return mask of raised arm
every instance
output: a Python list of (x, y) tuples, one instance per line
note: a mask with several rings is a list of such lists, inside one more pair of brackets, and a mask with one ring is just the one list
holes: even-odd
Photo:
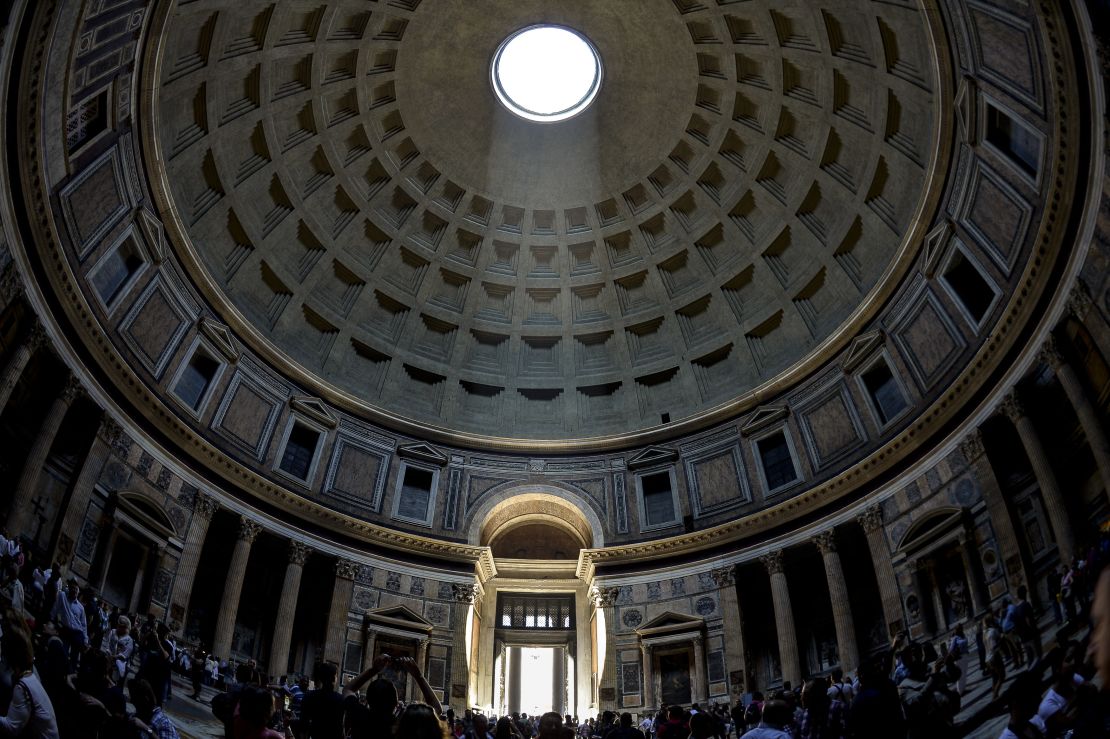
[(437, 715), (441, 715), (443, 711), (442, 705), (424, 676), (417, 662), (411, 658), (405, 657), (399, 661), (410, 675), (415, 679), (421, 691), (425, 701), (433, 710)]
[(343, 693), (344, 696), (353, 695), (357, 695), (362, 687), (370, 681), (375, 676), (381, 672), (392, 659), (389, 655), (384, 653), (375, 657), (370, 667), (365, 670), (350, 681), (344, 686)]

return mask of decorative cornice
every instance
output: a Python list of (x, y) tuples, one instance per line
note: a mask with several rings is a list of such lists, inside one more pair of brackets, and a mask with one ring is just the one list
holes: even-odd
[(813, 537), (813, 541), (822, 555), (832, 554), (837, 552), (837, 541), (834, 529), (830, 529), (819, 533)]
[(952, 223), (946, 219), (937, 225), (926, 237), (924, 254), (921, 269), (925, 277), (933, 279), (953, 233)]
[(317, 398), (301, 396), (295, 396), (289, 400), (291, 407), (294, 411), (315, 421), (331, 429), (338, 427), (338, 421), (323, 402)]
[(783, 550), (776, 550), (763, 555), (759, 559), (766, 569), (769, 575), (781, 574), (784, 573)]
[(783, 405), (761, 407), (751, 414), (740, 429), (741, 434), (746, 436), (755, 433), (776, 423), (781, 420), (785, 419), (789, 414), (789, 408)]
[(240, 356), (240, 350), (229, 328), (223, 324), (209, 317), (205, 316), (199, 320), (198, 325), (200, 332), (210, 340), (229, 362), (236, 363)]
[(296, 540), (290, 540), (287, 551), (289, 564), (303, 566), (313, 550), (305, 544)]
[(248, 543), (253, 543), (259, 534), (262, 532), (263, 528), (261, 524), (245, 516), (241, 516), (240, 525), (238, 536), (239, 539)]
[(883, 517), (881, 505), (875, 504), (866, 509), (856, 517), (857, 521), (867, 534), (883, 529)]

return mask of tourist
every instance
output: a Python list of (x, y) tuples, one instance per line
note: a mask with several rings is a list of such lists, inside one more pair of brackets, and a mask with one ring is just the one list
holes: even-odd
[(1007, 692), (1010, 718), (998, 739), (1042, 739), (1046, 736), (1044, 723), (1036, 714), (1036, 709), (1039, 690), (1039, 679), (1033, 672), (1019, 674)]
[(492, 734), (489, 727), (488, 718), (484, 715), (479, 713), (472, 716), (472, 729), (466, 735), (467, 739), (492, 739)]
[(154, 739), (179, 739), (179, 735), (175, 726), (159, 705), (153, 687), (145, 680), (137, 678), (129, 682), (129, 690), (132, 703), (137, 711), (132, 719), (132, 724), (143, 733), (144, 737), (148, 736)]
[(493, 739), (521, 739), (520, 733), (511, 718), (507, 716), (503, 716), (497, 721)]
[(965, 635), (963, 624), (958, 624), (955, 629), (953, 634), (946, 645), (948, 653), (954, 667), (958, 672), (956, 679), (956, 693), (962, 697), (966, 692), (967, 660), (969, 650), (968, 640)]
[(646, 713), (641, 715), (641, 720), (639, 726), (639, 728), (648, 739), (652, 738), (654, 731), (654, 719), (650, 714)]
[(52, 702), (34, 670), (33, 648), (31, 638), (18, 615), (10, 611), (4, 617), (3, 635), (0, 639), (0, 653), (7, 668), (11, 670), (12, 692), (6, 715), (0, 716), (0, 736), (24, 739), (60, 739)]
[(31, 617), (25, 606), (25, 593), (23, 584), (20, 580), (18, 567), (14, 564), (10, 564), (4, 569), (3, 582), (0, 586), (0, 593), (9, 603), (9, 607), (26, 623), (30, 621)]
[(50, 616), (60, 627), (60, 636), (66, 645), (72, 669), (76, 669), (81, 653), (88, 644), (88, 636), (85, 609), (79, 598), (79, 589), (76, 580), (71, 578), (67, 583), (66, 588), (57, 594)]
[(122, 684), (126, 679), (134, 649), (134, 641), (130, 633), (130, 621), (128, 617), (122, 615), (117, 618), (115, 630), (111, 631), (103, 642), (101, 651), (107, 654), (112, 659), (113, 669), (111, 676), (113, 681)]
[(1014, 606), (1015, 631), (1023, 651), (1032, 668), (1034, 661), (1041, 659), (1042, 653), (1039, 629), (1037, 622), (1035, 610), (1027, 598), (1028, 592), (1026, 586), (1022, 585), (1017, 588), (1017, 601)]
[(762, 707), (760, 723), (743, 735), (744, 739), (794, 739), (787, 728), (793, 721), (793, 712), (789, 704), (782, 700), (775, 699), (766, 702)]
[(1004, 682), (1006, 671), (1002, 653), (1002, 638), (996, 619), (991, 615), (987, 615), (982, 623), (988, 673), (992, 679), (992, 699), (997, 700)]
[(314, 675), (314, 680), (318, 688), (309, 692), (302, 700), (301, 717), (306, 739), (343, 739), (344, 735), (343, 719), (344, 715), (344, 707), (343, 696), (335, 689), (338, 671), (336, 665), (324, 662), (317, 665)]
[[(388, 735), (393, 728), (393, 717), (398, 704), (396, 688), (391, 681), (381, 678), (373, 679), (389, 666), (399, 671), (408, 673), (416, 683), (426, 703), (424, 707), (438, 720), (438, 716), (443, 713), (443, 708), (414, 659), (406, 657), (395, 658), (387, 654), (381, 654), (374, 659), (370, 666), (345, 686), (341, 705), (345, 711), (351, 739), (374, 739)], [(409, 718), (408, 726), (421, 726), (423, 712), (419, 711)], [(360, 703), (358, 697), (359, 691), (363, 685), (367, 685), (365, 705)], [(407, 736), (400, 733), (400, 720), (397, 728), (398, 736)], [(449, 733), (445, 724), (442, 729), (445, 735)], [(307, 710), (307, 696), (302, 714)], [(410, 710), (421, 704), (410, 704)]]
[(690, 721), (690, 739), (724, 739), (725, 735), (720, 722), (715, 716), (703, 711), (693, 715)]
[(631, 713), (626, 712), (621, 714), (618, 726), (608, 735), (607, 739), (646, 739), (645, 733), (640, 729), (633, 726), (633, 718)]
[(847, 722), (852, 739), (899, 739), (906, 736), (905, 718), (898, 694), (897, 688), (888, 676), (889, 665), (878, 659), (866, 661), (859, 669), (858, 673), (860, 684), (855, 698), (849, 709)]
[(846, 735), (846, 705), (837, 697), (830, 697), (828, 682), (823, 678), (817, 678), (806, 683), (803, 688), (801, 699), (802, 711), (798, 721), (799, 729), (797, 735), (798, 739), (843, 739)]
[[(397, 727), (393, 735), (396, 739), (449, 739), (449, 734), (446, 727), (439, 719), (439, 712), (433, 709), (430, 705), (418, 703), (409, 705), (402, 713), (397, 723)], [(390, 735), (378, 733), (372, 736), (383, 738)]]
[(234, 719), (234, 739), (284, 739), (293, 735), (287, 730), (284, 734), (267, 727), (275, 711), (273, 694), (268, 690), (256, 685), (246, 685), (241, 692)]

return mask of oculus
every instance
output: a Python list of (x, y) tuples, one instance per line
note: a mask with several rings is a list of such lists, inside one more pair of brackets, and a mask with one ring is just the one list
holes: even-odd
[(596, 48), (585, 36), (569, 28), (555, 25), (534, 25), (514, 32), (498, 48), (491, 66), (491, 82), (499, 101), (514, 114), (529, 121), (551, 123), (567, 120), (579, 114), (591, 105), (599, 92), (602, 80), (602, 63)]

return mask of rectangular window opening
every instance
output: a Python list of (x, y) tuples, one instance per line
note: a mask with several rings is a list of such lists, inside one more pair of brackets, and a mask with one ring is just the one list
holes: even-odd
[(1041, 151), (1040, 139), (1030, 128), (1002, 110), (987, 102), (986, 109), (987, 113), (986, 132), (987, 141), (1000, 151), (1025, 173), (1034, 177), (1038, 174)]
[(649, 527), (661, 525), (673, 522), (676, 517), (670, 476), (668, 472), (664, 471), (645, 475), (640, 478), (645, 518), (645, 525)]
[(219, 367), (219, 363), (202, 351), (198, 350), (192, 356), (179, 377), (173, 392), (191, 409), (198, 411)]
[(907, 403), (902, 391), (886, 361), (879, 361), (862, 375), (862, 381), (871, 399), (882, 424), (888, 423), (907, 407)]
[(113, 249), (103, 260), (91, 277), (91, 283), (105, 306), (111, 306), (141, 267), (144, 261), (133, 239), (128, 238)]
[(756, 443), (768, 491), (773, 491), (783, 487), (797, 480), (798, 476), (785, 435), (781, 431), (761, 439)]
[(422, 522), (427, 520), (435, 474), (431, 471), (411, 466), (406, 466), (402, 480), (402, 485), (396, 511), (398, 517)]
[(992, 286), (975, 266), (961, 251), (957, 251), (943, 275), (944, 280), (971, 316), (976, 324), (982, 323), (995, 299), (996, 293)]
[(299, 479), (307, 481), (315, 453), (320, 440), (320, 432), (299, 422), (295, 422), (287, 440), (279, 468), (283, 471)]

